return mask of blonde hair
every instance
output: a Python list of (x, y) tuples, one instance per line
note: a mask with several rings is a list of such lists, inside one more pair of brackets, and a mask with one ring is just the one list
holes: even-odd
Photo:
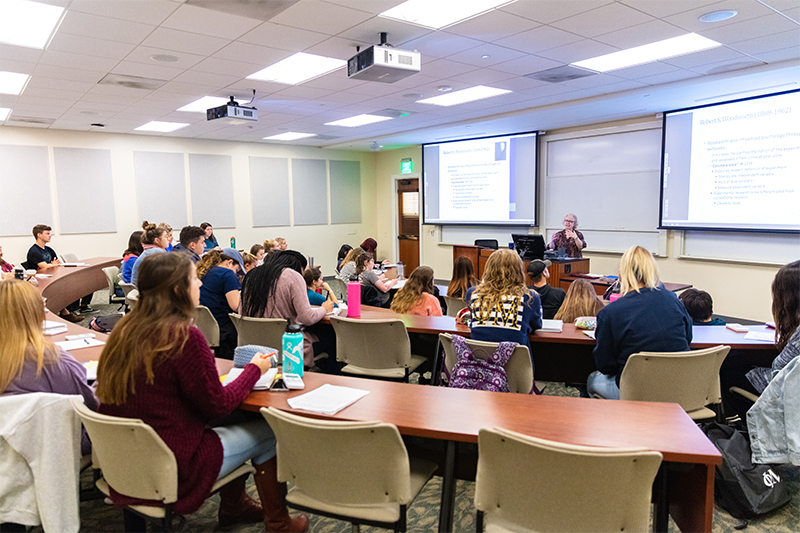
[(263, 242), (263, 246), (267, 252), (271, 251), (279, 246), (276, 240), (268, 239)]
[(281, 245), (286, 242), (286, 239), (282, 237), (276, 237), (275, 239), (274, 237), (274, 242), (278, 244), (279, 245)]
[(245, 266), (257, 263), (257, 259), (255, 255), (246, 252), (242, 254), (242, 259)]
[(40, 374), (44, 365), (58, 361), (59, 353), (52, 342), (44, 338), (42, 327), (45, 315), (42, 297), (31, 284), (17, 280), (0, 281), (0, 363), (0, 394), (2, 394), (13, 380), (21, 372), (26, 359), (35, 360), (37, 365), (37, 378)]
[(350, 262), (355, 262), (357, 257), (363, 253), (365, 253), (363, 249), (359, 247), (355, 247), (348, 251), (346, 255), (342, 260), (340, 268), (349, 263)]
[(604, 306), (602, 302), (598, 297), (592, 285), (586, 279), (579, 279), (572, 282), (561, 306), (553, 319), (560, 320), (566, 323), (574, 322), (579, 317), (590, 316), (594, 317)]
[(196, 267), (197, 277), (202, 280), (211, 268), (229, 260), (234, 261), (234, 259), (224, 254), (218, 250), (213, 250), (202, 256), (202, 258), (197, 262)]
[(391, 310), (401, 314), (406, 313), (423, 298), (423, 293), (434, 294), (433, 279), (434, 281), (434, 272), (432, 268), (425, 266), (420, 266), (413, 271), (403, 287), (399, 289), (392, 301)]
[(641, 246), (633, 246), (624, 253), (620, 261), (619, 273), (621, 294), (626, 294), (632, 290), (639, 292), (639, 284), (642, 284), (644, 288), (657, 288), (660, 282), (660, 279), (658, 267), (651, 253)]
[(164, 229), (167, 233), (169, 233), (173, 232), (173, 230), (172, 226), (167, 223), (163, 222), (159, 224), (158, 223), (158, 228)]
[[(472, 302), (475, 302), (488, 313), (504, 299), (508, 297), (522, 297), (530, 292), (525, 283), (525, 275), (523, 269), (523, 263), (519, 255), (514, 250), (502, 249), (494, 252), (490, 255), (485, 266), (483, 279), (472, 294)], [(470, 303), (471, 309), (474, 304)]]

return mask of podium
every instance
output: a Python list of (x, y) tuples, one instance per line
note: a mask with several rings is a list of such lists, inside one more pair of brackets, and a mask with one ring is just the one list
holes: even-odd
[[(560, 281), (563, 277), (568, 276), (574, 273), (589, 273), (589, 258), (583, 258), (575, 259), (569, 258), (551, 260), (551, 265), (549, 268), (550, 278), (549, 285), (556, 287), (560, 286)], [(495, 250), (478, 246), (470, 245), (453, 245), (453, 263), (460, 257), (467, 257), (472, 263), (478, 279), (482, 279), (486, 262), (488, 258)], [(530, 261), (524, 260), (524, 267), (527, 273), (527, 267)], [(525, 283), (530, 285), (530, 280), (526, 275)]]
[(467, 257), (472, 262), (476, 277), (480, 280), (482, 278), (485, 265), (488, 258), (495, 250), (483, 247), (471, 245), (453, 245), (453, 264), (460, 257)]

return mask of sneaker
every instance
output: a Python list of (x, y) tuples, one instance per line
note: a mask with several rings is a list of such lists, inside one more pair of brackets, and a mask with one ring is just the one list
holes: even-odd
[(80, 307), (79, 312), (81, 314), (89, 314), (93, 313), (98, 312), (98, 311), (89, 306), (84, 306), (86, 307)]
[(70, 312), (68, 312), (61, 314), (60, 317), (70, 322), (75, 323), (81, 322), (83, 319), (75, 314), (74, 314)]

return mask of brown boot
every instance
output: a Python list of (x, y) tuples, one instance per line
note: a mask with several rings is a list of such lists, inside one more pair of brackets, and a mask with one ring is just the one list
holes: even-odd
[(286, 491), (286, 484), (277, 482), (277, 458), (273, 458), (261, 464), (252, 463), (255, 469), (254, 479), (264, 511), (264, 521), (267, 532), (303, 533), (309, 530), (309, 519), (307, 515), (303, 514), (295, 518), (291, 518), (288, 512), (285, 499)]
[(246, 479), (247, 478), (243, 477), (230, 483), (219, 490), (220, 498), (220, 503), (218, 515), (218, 519), (220, 526), (225, 527), (240, 523), (253, 523), (260, 522), (264, 517), (264, 512), (261, 504), (249, 497), (245, 491)]

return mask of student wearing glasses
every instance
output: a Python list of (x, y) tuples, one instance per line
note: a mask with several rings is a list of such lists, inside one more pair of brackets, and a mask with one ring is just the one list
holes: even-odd
[(563, 221), (564, 229), (554, 234), (547, 248), (553, 249), (564, 248), (567, 256), (573, 258), (582, 258), (582, 251), (587, 245), (582, 233), (577, 230), (578, 224), (577, 216), (573, 214), (567, 214)]

